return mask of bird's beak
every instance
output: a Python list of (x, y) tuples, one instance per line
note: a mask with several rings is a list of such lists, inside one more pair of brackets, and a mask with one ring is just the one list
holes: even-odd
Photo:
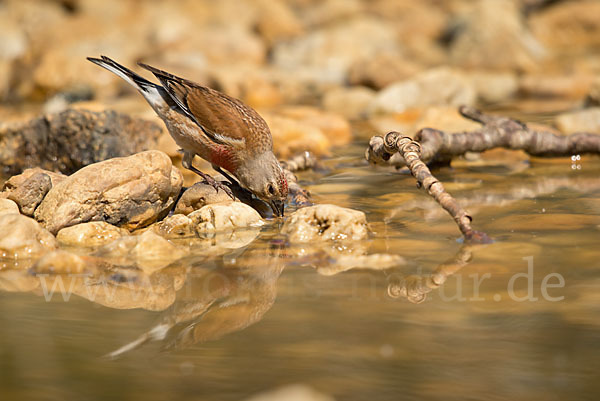
[(269, 204), (273, 211), (273, 214), (277, 217), (283, 217), (284, 215), (284, 201), (282, 200), (271, 200)]

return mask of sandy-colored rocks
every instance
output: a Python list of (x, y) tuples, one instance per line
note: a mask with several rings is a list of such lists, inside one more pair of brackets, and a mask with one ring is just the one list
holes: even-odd
[(590, 108), (572, 112), (563, 113), (556, 117), (555, 123), (560, 131), (567, 134), (579, 132), (587, 132), (600, 134), (600, 107), (593, 107)]
[(63, 228), (58, 232), (56, 237), (59, 243), (64, 245), (80, 247), (94, 247), (104, 245), (124, 236), (129, 235), (129, 231), (123, 229), (102, 221), (92, 221)]
[(261, 227), (264, 223), (257, 211), (245, 204), (240, 202), (227, 202), (229, 203), (210, 204), (188, 215), (196, 227), (197, 233), (209, 233), (224, 230), (231, 230), (248, 227)]
[(58, 250), (49, 253), (41, 257), (33, 266), (30, 271), (35, 274), (81, 274), (85, 272), (87, 263), (82, 257), (73, 253), (62, 250)]
[(302, 243), (315, 241), (332, 240), (359, 240), (367, 238), (368, 234), (368, 228), (365, 214), (360, 211), (327, 204), (321, 204), (300, 209), (288, 217), (281, 231), (289, 237), (290, 242)]
[(462, 105), (473, 105), (476, 99), (476, 93), (474, 85), (463, 73), (453, 69), (442, 67), (429, 70), (418, 74), (410, 79), (392, 84), (379, 92), (369, 107), (371, 113), (388, 113), (401, 112), (410, 108), (437, 105), (457, 106)]
[(18, 205), (13, 201), (9, 199), (1, 198), (0, 199), (0, 215), (7, 214), (20, 214)]
[(326, 394), (322, 393), (307, 385), (303, 384), (292, 384), (259, 393), (248, 398), (244, 401), (277, 401), (281, 400), (298, 401), (334, 401), (334, 398)]
[(278, 114), (295, 120), (301, 123), (314, 126), (321, 130), (329, 140), (333, 146), (337, 146), (346, 144), (350, 142), (352, 138), (351, 128), (349, 122), (344, 118), (334, 113), (322, 111), (316, 108), (307, 106), (289, 106), (278, 109)]
[(384, 54), (379, 54), (374, 57), (358, 61), (350, 67), (348, 80), (353, 85), (362, 85), (377, 89), (381, 89), (396, 82), (407, 79), (419, 72), (423, 68), (409, 59), (407, 59), (397, 54), (382, 53)]
[(38, 257), (57, 248), (57, 244), (56, 240), (52, 234), (46, 230), (32, 218), (17, 214), (6, 213), (8, 214), (0, 214), (0, 259), (28, 259)]
[(129, 155), (152, 147), (162, 131), (155, 123), (110, 111), (96, 113), (82, 110), (67, 110), (57, 114), (49, 114), (24, 122), (0, 125), (0, 166), (10, 173), (19, 173), (28, 167), (40, 167), (45, 169), (71, 173), (87, 165), (114, 157)]
[(341, 83), (345, 80), (350, 67), (355, 62), (369, 58), (381, 52), (397, 53), (399, 45), (393, 27), (381, 20), (369, 17), (355, 17), (355, 18), (343, 20), (343, 23), (334, 24), (312, 31), (306, 35), (293, 40), (277, 44), (273, 50), (273, 59), (276, 66), (292, 71), (300, 67), (319, 69), (322, 81)]
[(494, 103), (507, 100), (515, 95), (519, 89), (519, 82), (516, 75), (512, 73), (492, 72), (473, 72), (468, 74), (475, 88), (479, 100), (489, 103)]
[(364, 117), (370, 104), (376, 95), (376, 92), (372, 89), (360, 86), (356, 86), (347, 88), (343, 87), (333, 89), (325, 94), (322, 100), (322, 104), (325, 110), (341, 115), (349, 119), (358, 119)]
[(586, 73), (581, 73), (577, 74), (562, 75), (554, 74), (527, 74), (520, 78), (519, 83), (519, 91), (523, 94), (540, 98), (547, 97), (558, 97), (575, 99), (579, 99), (585, 96), (589, 91), (597, 78), (594, 74)]
[(317, 272), (320, 274), (329, 276), (353, 269), (361, 269), (384, 270), (403, 265), (406, 263), (405, 259), (398, 255), (384, 253), (372, 254), (362, 254), (358, 255), (354, 254), (335, 254), (335, 252), (331, 252), (331, 263), (319, 265), (317, 267)]
[(304, 31), (302, 24), (287, 2), (279, 0), (257, 0), (259, 10), (257, 14), (256, 30), (268, 44), (272, 45), (283, 40), (287, 40), (301, 35)]
[(532, 15), (529, 21), (533, 34), (545, 45), (550, 48), (561, 48), (572, 50), (575, 48), (583, 49), (600, 45), (600, 3), (594, 0), (560, 2), (544, 9), (538, 13)]
[(36, 219), (51, 232), (56, 233), (62, 228), (90, 221), (103, 221), (132, 230), (151, 224), (168, 213), (180, 191), (183, 179), (180, 171), (172, 166), (170, 158), (160, 151), (147, 151), (127, 157), (111, 159), (85, 167), (72, 175), (51, 189), (35, 212)]
[(166, 238), (174, 238), (191, 237), (196, 235), (196, 231), (194, 223), (191, 218), (183, 214), (174, 214), (157, 223), (150, 227), (154, 232)]
[(454, 63), (463, 67), (499, 70), (509, 70), (513, 69), (530, 70), (538, 68), (538, 63), (546, 54), (544, 47), (533, 37), (526, 27), (516, 1), (481, 0), (473, 4), (459, 20), (455, 21), (457, 34), (450, 44), (451, 59)]
[(309, 151), (317, 155), (324, 155), (329, 153), (331, 143), (325, 134), (318, 128), (312, 125), (299, 122), (291, 118), (281, 116), (276, 114), (263, 112), (261, 114), (269, 126), (273, 137), (274, 152), (280, 158), (287, 158), (304, 151)]
[(22, 174), (20, 174), (12, 177), (6, 181), (0, 194), (0, 198), (3, 197), (14, 201), (18, 206), (21, 213), (28, 216), (33, 216), (35, 210), (52, 186), (65, 179), (67, 177), (62, 174), (49, 171), (38, 168), (26, 169)]
[(222, 190), (218, 191), (212, 186), (202, 181), (196, 183), (184, 191), (177, 203), (174, 210), (174, 214), (182, 214), (187, 215), (209, 204), (231, 201), (231, 198)]

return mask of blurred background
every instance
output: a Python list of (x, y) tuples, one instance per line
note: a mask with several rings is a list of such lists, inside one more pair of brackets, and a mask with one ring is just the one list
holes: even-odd
[[(89, 63), (85, 57), (103, 54), (133, 68), (138, 60), (236, 96), (259, 110), (271, 125), (280, 157), (308, 148), (324, 155), (331, 146), (350, 142), (351, 129), (346, 120), (365, 121), (378, 133), (396, 129), (411, 131), (426, 125), (449, 130), (470, 127), (454, 112), (458, 104), (476, 104), (490, 108), (542, 115), (598, 105), (600, 57), (600, 2), (593, 0), (558, 1), (554, 0), (324, 0), (223, 0), (219, 1), (113, 0), (0, 0), (0, 121), (18, 120), (39, 112), (57, 112), (70, 106), (95, 109), (108, 108), (154, 118), (152, 111), (127, 83)], [(563, 132), (594, 127), (597, 112), (581, 121), (547, 121)]]

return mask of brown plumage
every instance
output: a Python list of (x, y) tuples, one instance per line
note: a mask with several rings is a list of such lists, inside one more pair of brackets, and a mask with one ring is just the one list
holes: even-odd
[(153, 83), (107, 57), (102, 55), (101, 59), (87, 58), (91, 61), (116, 74), (138, 89), (155, 111), (164, 121), (171, 135), (184, 152), (183, 165), (201, 176), (216, 188), (226, 190), (231, 196), (231, 191), (204, 173), (192, 166), (192, 158), (197, 155), (212, 163), (216, 169), (232, 180), (223, 168), (233, 175), (243, 187), (270, 204), (276, 215), (283, 216), (283, 203), (287, 197), (288, 191), (287, 182), (280, 166), (272, 151), (272, 139), (270, 131), (264, 119), (254, 110), (239, 100), (217, 91), (145, 64), (138, 64), (153, 73), (162, 85)]

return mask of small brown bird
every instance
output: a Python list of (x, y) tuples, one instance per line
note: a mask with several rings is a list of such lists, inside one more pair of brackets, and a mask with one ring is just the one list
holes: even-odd
[(138, 64), (153, 73), (162, 85), (153, 83), (107, 57), (101, 55), (101, 59), (87, 57), (92, 62), (114, 73), (136, 88), (165, 123), (170, 134), (183, 151), (183, 166), (198, 174), (217, 189), (222, 189), (233, 197), (230, 189), (193, 166), (192, 161), (195, 154), (212, 163), (214, 169), (222, 174), (233, 183), (234, 179), (223, 170), (231, 173), (237, 180), (240, 185), (271, 206), (275, 215), (283, 217), (284, 203), (288, 194), (288, 184), (282, 169), (273, 153), (271, 133), (264, 119), (254, 110), (237, 99), (142, 63)]

